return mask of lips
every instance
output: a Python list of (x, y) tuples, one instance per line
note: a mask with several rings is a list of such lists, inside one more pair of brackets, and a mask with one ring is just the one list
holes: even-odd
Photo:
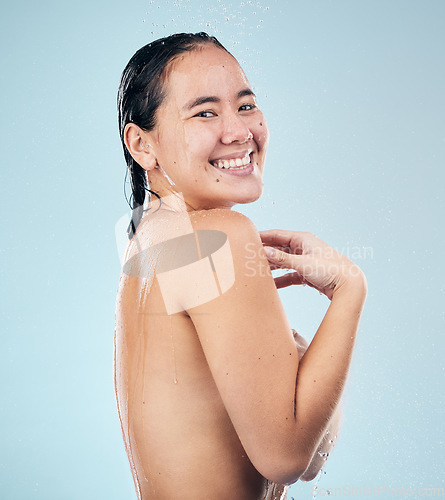
[(246, 176), (251, 174), (254, 169), (253, 153), (249, 151), (243, 156), (233, 157), (229, 159), (222, 159), (214, 160), (210, 162), (212, 166), (219, 169), (228, 174), (239, 176)]
[(213, 166), (222, 170), (242, 170), (247, 168), (251, 164), (252, 160), (251, 155), (253, 150), (248, 150), (239, 153), (235, 153), (214, 160), (210, 160), (210, 162)]
[(249, 151), (243, 157), (237, 157), (229, 159), (220, 159), (212, 161), (211, 164), (216, 167), (222, 169), (241, 169), (245, 168), (249, 165), (251, 161)]

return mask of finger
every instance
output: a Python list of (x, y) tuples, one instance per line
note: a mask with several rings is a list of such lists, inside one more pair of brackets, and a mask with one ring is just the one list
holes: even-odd
[(295, 269), (299, 262), (302, 256), (298, 255), (290, 254), (289, 252), (280, 250), (269, 246), (264, 246), (263, 248), (268, 260), (269, 264), (277, 267), (275, 268)]
[(305, 284), (305, 280), (304, 279), (299, 273), (295, 272), (291, 273), (288, 273), (282, 276), (281, 276), (274, 278), (275, 284), (278, 289), (281, 288), (287, 287), (293, 285), (298, 285)]
[(307, 349), (309, 345), (309, 344), (306, 339), (299, 334), (298, 333), (295, 329), (292, 329), (292, 333), (295, 341), (298, 345), (305, 349)]
[(289, 231), (281, 230), (269, 230), (265, 231), (260, 231), (259, 234), (261, 239), (264, 244), (275, 247), (280, 246), (288, 247), (292, 237), (293, 232)]
[(294, 339), (297, 349), (300, 362), (305, 353), (308, 348), (309, 345), (307, 341), (293, 329), (292, 328), (292, 332), (294, 337)]
[(279, 230), (268, 230), (259, 232), (263, 244), (275, 247), (283, 247), (287, 249), (290, 248), (292, 253), (297, 253), (301, 254), (303, 250), (305, 242), (314, 237), (311, 233)]
[(290, 247), (286, 245), (287, 246), (277, 245), (265, 245), (265, 244), (262, 246), (270, 246), (281, 251), (289, 253), (293, 253)]
[[(277, 250), (286, 254), (287, 255), (291, 256), (296, 255), (301, 255), (298, 253), (293, 253), (289, 248), (285, 247), (278, 246), (276, 247), (270, 247), (266, 245), (266, 246), (262, 247), (266, 249), (265, 254), (271, 268), (272, 269), (276, 269), (283, 268), (281, 261), (279, 265), (275, 265), (275, 260), (273, 257), (269, 258), (270, 254), (268, 249), (271, 248), (274, 250)], [(287, 268), (290, 269), (290, 267)]]

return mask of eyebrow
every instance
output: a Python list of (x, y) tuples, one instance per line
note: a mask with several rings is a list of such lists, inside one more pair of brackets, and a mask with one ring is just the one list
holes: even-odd
[[(216, 96), (201, 96), (186, 104), (184, 107), (185, 110), (190, 110), (197, 106), (210, 102), (214, 103), (218, 103), (222, 100)], [(238, 92), (236, 98), (239, 99), (245, 96), (255, 96), (254, 92), (251, 89), (247, 88)]]

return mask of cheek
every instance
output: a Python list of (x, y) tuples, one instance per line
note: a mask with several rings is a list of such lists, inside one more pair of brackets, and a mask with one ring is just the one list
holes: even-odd
[(209, 158), (215, 147), (216, 139), (216, 135), (210, 126), (202, 127), (191, 125), (184, 128), (184, 143), (190, 157), (196, 160), (202, 159), (208, 161)]
[(269, 132), (267, 124), (265, 119), (262, 114), (255, 122), (251, 129), (252, 133), (254, 134), (254, 138), (258, 145), (262, 148), (266, 149), (268, 144), (269, 138)]
[(267, 149), (267, 145), (269, 144), (269, 130), (265, 121), (261, 121), (256, 130), (256, 135), (254, 132), (254, 136), (259, 146), (263, 149)]
[(176, 126), (170, 128), (162, 137), (162, 144), (161, 148), (163, 157), (167, 165), (169, 165), (174, 168), (181, 166), (181, 171), (185, 168), (190, 159), (191, 153), (193, 150), (193, 135), (189, 133), (182, 123), (177, 123)]

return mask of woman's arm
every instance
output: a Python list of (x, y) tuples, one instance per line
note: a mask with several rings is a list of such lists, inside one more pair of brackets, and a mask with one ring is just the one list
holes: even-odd
[[(314, 479), (324, 465), (336, 441), (340, 427), (341, 419), (341, 404), (339, 403), (335, 411), (328, 424), (323, 437), (307, 468), (299, 479), (303, 481), (310, 481)], [(308, 342), (293, 329), (294, 338), (298, 351), (300, 362), (308, 347)]]
[(339, 432), (341, 417), (341, 406), (339, 403), (326, 429), (323, 437), (307, 468), (299, 479), (303, 481), (312, 481), (317, 475), (325, 463), (329, 455), (335, 444)]
[[(345, 339), (346, 350), (351, 354), (360, 315), (366, 295), (366, 281), (361, 270), (345, 257), (330, 247), (310, 233), (294, 232), (273, 230), (260, 232), (262, 240), (266, 245), (265, 249), (272, 269), (284, 268), (291, 269), (295, 271), (275, 279), (276, 285), (280, 288), (294, 284), (307, 284), (329, 297), (332, 301), (329, 309), (316, 335), (299, 367), (299, 376), (308, 365), (311, 371), (311, 364), (304, 366), (309, 357), (317, 356), (321, 351), (313, 348), (314, 341), (319, 342), (322, 335), (330, 323), (337, 322), (333, 314), (334, 306), (339, 304), (338, 298), (343, 296), (345, 313), (352, 313), (351, 322), (345, 324), (345, 331), (351, 330), (352, 335), (349, 340)], [(341, 407), (337, 405), (322, 436), (320, 443), (301, 479), (307, 481), (312, 480), (320, 470), (334, 445), (339, 430), (341, 417)], [(329, 359), (325, 357), (324, 362), (328, 363), (334, 358), (334, 350)], [(316, 360), (321, 368), (323, 358)], [(358, 319), (354, 320), (354, 311)], [(352, 345), (349, 352), (348, 344)]]
[[(248, 219), (236, 211), (206, 211), (205, 217), (195, 213), (191, 218), (195, 230), (218, 229), (228, 236), (233, 262), (227, 263), (235, 271), (235, 283), (230, 289), (215, 299), (187, 310), (194, 324), (214, 379), (231, 420), (247, 454), (257, 470), (267, 478), (276, 482), (289, 483), (296, 481), (306, 470), (323, 437), (325, 430), (335, 411), (345, 382), (361, 310), (366, 292), (363, 278), (338, 279), (332, 292), (332, 302), (313, 340), (300, 364), (298, 358), (298, 352), (267, 261), (258, 232)], [(329, 287), (324, 266), (335, 263), (331, 256), (324, 255), (321, 264), (313, 271), (321, 277), (325, 288)], [(304, 234), (300, 243), (306, 244), (307, 239)]]

